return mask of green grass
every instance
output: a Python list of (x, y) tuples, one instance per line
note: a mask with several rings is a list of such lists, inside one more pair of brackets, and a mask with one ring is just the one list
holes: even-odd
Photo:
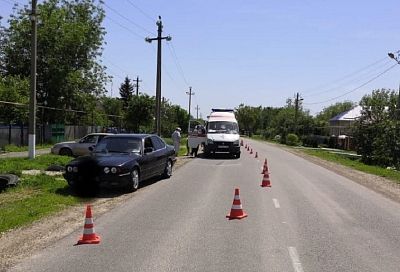
[(321, 150), (316, 150), (302, 149), (301, 152), (329, 161), (331, 161), (363, 172), (387, 178), (392, 180), (396, 182), (396, 183), (400, 183), (400, 172), (398, 171), (391, 170), (377, 166), (371, 165), (367, 165), (356, 159), (349, 158), (343, 155), (331, 153), (327, 151)]
[[(28, 151), (29, 149), (29, 147), (27, 146), (17, 146), (13, 144), (8, 145), (4, 146), (4, 151), (9, 152), (19, 152)], [(35, 148), (37, 149), (41, 149), (50, 148), (54, 145), (49, 144), (46, 144), (42, 145), (36, 145)]]
[[(332, 153), (328, 151), (320, 149), (309, 149), (305, 148), (303, 149), (296, 149), (296, 150), (307, 154), (313, 156), (329, 161), (349, 167), (363, 172), (387, 178), (396, 182), (396, 183), (400, 183), (400, 171), (396, 171), (387, 169), (379, 166), (371, 165), (367, 165), (362, 162), (357, 158), (352, 158), (345, 154), (338, 154)], [(264, 140), (260, 137), (254, 137), (253, 135), (252, 139), (270, 142), (273, 142), (270, 140)], [(282, 146), (289, 148), (295, 148), (285, 145)], [(343, 151), (343, 153), (351, 153), (353, 152)], [(281, 144), (274, 142), (279, 145)]]
[(69, 157), (59, 156), (50, 154), (38, 156), (32, 160), (25, 158), (10, 158), (0, 159), (0, 173), (13, 173), (21, 177), (17, 187), (7, 189), (0, 194), (0, 233), (10, 229), (26, 225), (48, 215), (59, 211), (69, 206), (80, 203), (86, 199), (71, 195), (69, 187), (64, 179), (59, 176), (57, 177), (44, 175), (30, 176), (21, 174), (21, 170), (28, 170), (32, 169), (45, 170), (49, 165), (53, 164), (64, 165), (72, 159)]
[(87, 200), (76, 196), (72, 196), (69, 192), (69, 188), (65, 180), (51, 176), (41, 175), (36, 176), (23, 176), (17, 187), (11, 188), (0, 194), (0, 233), (16, 227), (24, 226), (48, 215), (59, 211), (69, 206), (77, 204)]
[(33, 169), (44, 170), (49, 166), (53, 164), (61, 165), (65, 165), (73, 158), (69, 157), (49, 154), (44, 155), (40, 155), (36, 157), (36, 158), (32, 160), (28, 158), (8, 158), (0, 159), (0, 173), (6, 173), (15, 174), (20, 176), (22, 170), (29, 170)]
[[(187, 148), (186, 146), (187, 138), (182, 137), (180, 141), (180, 149), (178, 153), (178, 156), (185, 156), (187, 153)], [(173, 142), (171, 138), (163, 138), (163, 139), (167, 144), (172, 145), (173, 145)]]

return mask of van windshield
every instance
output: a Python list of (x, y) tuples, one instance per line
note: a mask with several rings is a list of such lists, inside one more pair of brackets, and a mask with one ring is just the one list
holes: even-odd
[(224, 121), (212, 121), (207, 124), (207, 132), (210, 133), (215, 133), (234, 134), (238, 134), (238, 125), (236, 122)]

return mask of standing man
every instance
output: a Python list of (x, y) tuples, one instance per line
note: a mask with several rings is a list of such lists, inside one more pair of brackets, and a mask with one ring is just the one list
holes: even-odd
[(171, 137), (173, 141), (173, 143), (175, 150), (175, 154), (178, 155), (180, 147), (180, 142), (181, 136), (180, 131), (181, 133), (181, 128), (177, 127), (173, 133), (172, 133)]

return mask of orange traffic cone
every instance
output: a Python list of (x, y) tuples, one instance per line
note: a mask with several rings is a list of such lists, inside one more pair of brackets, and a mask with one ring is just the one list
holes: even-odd
[(247, 144), (245, 144), (245, 149), (247, 149)]
[(263, 178), (262, 182), (261, 187), (271, 187), (270, 179), (269, 176), (268, 172), (265, 172)]
[(251, 149), (250, 154), (253, 154), (253, 149)]
[(258, 153), (256, 151), (255, 156), (255, 158), (258, 158)]
[(269, 169), (267, 164), (264, 164), (263, 170), (261, 174), (269, 173)]
[(226, 216), (229, 220), (236, 219), (240, 219), (244, 218), (248, 216), (243, 210), (240, 199), (239, 194), (239, 188), (236, 188), (233, 202), (230, 214)]
[(94, 230), (94, 225), (92, 216), (91, 207), (90, 205), (87, 205), (85, 222), (84, 226), (83, 237), (82, 235), (77, 243), (78, 245), (83, 244), (96, 244), (100, 243), (100, 236), (97, 235)]
[(243, 139), (241, 139), (240, 146), (243, 146)]

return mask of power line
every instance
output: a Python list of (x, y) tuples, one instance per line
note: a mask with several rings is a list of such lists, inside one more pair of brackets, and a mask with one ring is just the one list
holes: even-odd
[(188, 81), (187, 81), (181, 65), (180, 64), (179, 60), (176, 54), (176, 52), (172, 43), (173, 42), (167, 42), (168, 47), (171, 54), (174, 60), (174, 62), (183, 79), (187, 86), (188, 85), (189, 85)]
[(355, 91), (363, 87), (381, 76), (390, 70), (397, 66), (397, 63), (395, 64), (379, 74), (361, 85), (339, 96), (337, 96), (327, 100), (313, 103), (303, 103), (306, 105), (311, 105), (320, 104), (332, 101), (342, 97)]
[[(309, 89), (311, 90), (324, 88), (329, 85), (334, 84), (337, 82), (343, 81), (344, 80), (352, 76), (370, 68), (371, 67), (388, 59), (387, 58), (387, 57), (380, 59), (358, 70), (333, 81), (327, 84), (322, 85)], [(312, 94), (304, 95), (304, 97), (309, 97), (317, 93), (310, 93)], [(319, 94), (319, 91), (318, 92)]]
[(154, 33), (150, 31), (138, 24), (133, 21), (127, 17), (122, 14), (118, 11), (108, 5), (104, 2), (104, 6), (105, 6), (112, 11), (122, 18), (134, 25), (138, 28), (142, 29), (143, 31), (148, 33), (152, 35), (154, 35)]
[(108, 16), (106, 16), (106, 18), (115, 24), (116, 24), (122, 28), (126, 30), (135, 36), (141, 39), (144, 39), (145, 37), (133, 31), (129, 28), (125, 26)]
[(377, 71), (383, 68), (387, 69), (389, 66), (390, 62), (389, 60), (382, 65), (381, 65), (368, 72), (365, 74), (361, 74), (361, 75), (343, 82), (342, 84), (339, 84), (333, 87), (314, 93), (310, 95), (304, 95), (304, 97), (308, 97), (306, 98), (317, 96), (321, 94), (332, 92), (332, 91), (340, 89), (354, 83), (355, 84), (368, 78), (375, 75)]
[(141, 13), (152, 22), (154, 23), (156, 21), (152, 18), (154, 17), (152, 17), (146, 13), (141, 9), (134, 4), (133, 3), (132, 1), (128, 0), (126, 1)]

